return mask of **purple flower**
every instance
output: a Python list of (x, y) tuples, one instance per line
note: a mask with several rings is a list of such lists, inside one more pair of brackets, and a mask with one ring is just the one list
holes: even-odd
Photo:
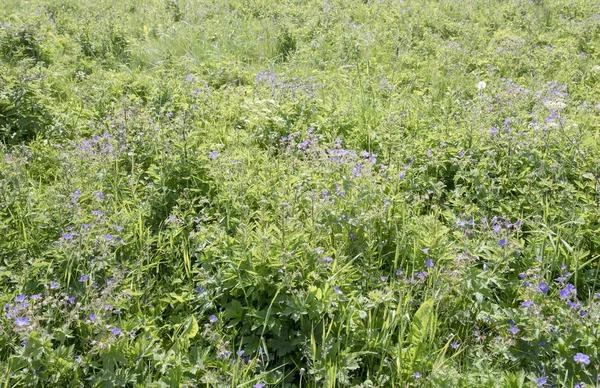
[(99, 217), (103, 215), (103, 213), (99, 210), (92, 210), (91, 214), (92, 212), (92, 214), (97, 216)]
[(431, 248), (425, 248), (421, 250), (424, 254), (428, 254), (428, 253), (430, 249)]
[(383, 282), (387, 281), (388, 277), (389, 276), (380, 276), (380, 280)]
[(263, 388), (267, 385), (264, 383), (258, 383), (254, 385), (253, 388)]
[(547, 382), (547, 377), (541, 377), (537, 379), (536, 378), (535, 383), (536, 383), (538, 387), (544, 386)]
[(84, 229), (88, 229), (90, 228), (90, 224), (89, 223), (86, 223), (82, 224), (82, 225)]
[(535, 304), (534, 303), (532, 300), (530, 300), (522, 302), (521, 306), (525, 307), (529, 307)]
[(356, 239), (356, 234), (352, 232), (351, 231), (348, 235), (348, 238), (352, 240)]
[(20, 318), (16, 318), (14, 322), (16, 326), (18, 326), (20, 327), (29, 325), (29, 319), (25, 317), (18, 317)]
[(96, 320), (97, 318), (96, 314), (90, 314), (89, 317), (90, 321), (92, 321), (92, 322)]
[(324, 253), (324, 250), (319, 248), (314, 248), (314, 250), (317, 254), (321, 254)]
[(339, 294), (339, 295), (343, 295), (343, 293), (338, 286), (334, 286), (333, 288), (335, 292)]
[(110, 330), (113, 335), (117, 336), (121, 334), (122, 333), (120, 329), (116, 327)]
[(579, 352), (573, 357), (574, 361), (581, 364), (588, 365), (590, 364), (590, 357), (587, 355)]
[(27, 345), (28, 345), (28, 341), (25, 341), (25, 340), (21, 342), (21, 346), (23, 346), (23, 347)]
[(539, 283), (538, 287), (540, 291), (541, 292), (545, 295), (546, 295), (549, 289), (549, 288), (545, 282), (540, 282), (542, 283)]
[(422, 279), (426, 278), (428, 276), (428, 272), (426, 271), (425, 271), (421, 273), (416, 272), (418, 273), (415, 274), (417, 278)]
[(587, 315), (587, 312), (584, 310), (580, 310), (580, 312), (579, 312), (581, 317), (583, 317)]
[(109, 234), (108, 234), (104, 236), (103, 236), (106, 241), (111, 241), (113, 240), (113, 236)]
[(506, 239), (502, 239), (498, 242), (498, 246), (503, 247), (506, 245), (507, 245), (508, 241)]
[(405, 171), (401, 171), (399, 174), (399, 177), (401, 180), (405, 179)]
[(37, 300), (41, 299), (41, 293), (39, 294), (35, 294), (31, 296), (30, 297), (31, 300)]
[(458, 342), (453, 341), (450, 345), (453, 349), (456, 349), (461, 345), (457, 343)]
[(332, 258), (328, 256), (324, 256), (323, 258), (324, 262), (327, 262), (328, 263), (332, 261), (333, 260)]
[(567, 283), (564, 288), (560, 290), (559, 294), (560, 298), (565, 299), (567, 299), (571, 297), (571, 295), (575, 295), (577, 292), (576, 288), (570, 283)]
[(584, 387), (583, 383), (579, 382), (581, 383), (577, 383), (574, 387), (575, 388), (584, 388)]
[(84, 275), (80, 277), (78, 281), (79, 282), (84, 283), (82, 282), (86, 282), (89, 278), (89, 276), (85, 275)]
[(246, 352), (243, 350), (239, 350), (235, 353), (239, 356), (241, 356)]
[(59, 284), (58, 283), (50, 282), (50, 289), (55, 289), (59, 288)]
[(67, 302), (71, 304), (74, 303), (76, 298), (74, 297), (69, 297), (67, 300)]
[(434, 267), (434, 263), (432, 259), (428, 259), (425, 264), (425, 265), (427, 268), (431, 268)]
[(66, 233), (62, 234), (62, 239), (67, 240), (72, 240), (74, 236), (74, 234), (70, 233)]
[(519, 328), (515, 327), (512, 327), (508, 329), (509, 332), (513, 334), (516, 334), (521, 331)]
[(28, 297), (24, 294), (22, 294), (18, 296), (14, 299), (15, 302), (20, 303), (26, 300), (27, 298)]
[(422, 377), (422, 374), (419, 372), (415, 372), (413, 375), (415, 379), (418, 379)]
[(115, 229), (118, 231), (122, 231), (124, 228), (118, 225), (115, 225)]
[(209, 158), (213, 160), (216, 160), (217, 159), (219, 155), (218, 151), (215, 150), (209, 153)]
[(105, 310), (109, 310), (113, 308), (113, 305), (109, 305), (111, 304), (107, 305), (103, 305), (102, 308)]
[(211, 323), (215, 323), (219, 320), (218, 319), (215, 315), (211, 315), (209, 318), (209, 320)]
[(567, 279), (564, 277), (559, 277), (554, 280), (560, 283), (562, 283), (566, 281)]

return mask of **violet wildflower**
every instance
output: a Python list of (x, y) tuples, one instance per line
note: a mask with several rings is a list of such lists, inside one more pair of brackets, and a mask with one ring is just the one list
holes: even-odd
[(267, 385), (264, 383), (258, 383), (254, 385), (253, 388), (263, 388)]
[(331, 262), (333, 259), (331, 257), (327, 256), (323, 256), (323, 261), (327, 263)]
[(90, 321), (94, 322), (97, 318), (96, 314), (90, 314), (89, 317)]
[(18, 296), (13, 300), (17, 303), (20, 303), (26, 300), (27, 298), (28, 297), (24, 294), (22, 294)]
[(116, 327), (110, 330), (113, 335), (117, 336), (121, 334), (122, 333), (120, 329)]
[(319, 248), (314, 248), (314, 250), (317, 254), (321, 254), (324, 253), (324, 250)]
[(106, 241), (111, 241), (113, 240), (113, 236), (109, 234), (108, 234), (104, 236), (103, 236)]
[(450, 345), (453, 349), (456, 349), (461, 345), (457, 343), (458, 342), (453, 341)]
[(405, 180), (405, 171), (401, 171), (399, 174), (399, 179), (403, 180), (404, 178)]
[(383, 282), (387, 281), (388, 277), (389, 276), (380, 276), (380, 280)]
[(418, 379), (422, 377), (422, 374), (419, 372), (414, 372), (413, 377), (416, 379)]
[(497, 245), (501, 247), (505, 247), (503, 246), (507, 245), (508, 241), (505, 239), (501, 239), (498, 243)]
[(74, 236), (74, 234), (70, 233), (63, 233), (61, 237), (63, 238), (61, 239), (68, 240), (72, 240)]
[(58, 283), (50, 282), (50, 286), (49, 284), (50, 289), (55, 289), (59, 288), (59, 284)]
[(425, 265), (427, 268), (431, 268), (434, 267), (434, 263), (432, 259), (428, 259), (425, 264)]
[(521, 306), (525, 307), (529, 307), (533, 305), (534, 305), (534, 301), (530, 300), (522, 302)]
[(209, 157), (210, 159), (215, 160), (219, 157), (219, 155), (218, 151), (215, 150), (209, 153)]
[(334, 286), (333, 288), (335, 292), (339, 294), (339, 295), (343, 295), (344, 294), (340, 289), (338, 286)]
[(519, 328), (515, 327), (512, 327), (508, 329), (509, 332), (513, 334), (516, 334), (521, 331)]
[(590, 363), (590, 358), (588, 355), (578, 352), (573, 358), (575, 362), (585, 365), (589, 365)]
[(29, 325), (29, 319), (25, 317), (18, 317), (20, 318), (16, 318), (14, 322), (16, 326), (22, 327), (25, 326)]
[(423, 253), (427, 255), (430, 249), (431, 248), (425, 248), (421, 250)]
[(82, 282), (86, 282), (89, 278), (89, 276), (85, 275), (84, 275), (80, 277), (78, 281), (79, 282), (84, 283)]
[(30, 297), (31, 300), (37, 300), (41, 299), (41, 293), (37, 294), (35, 294), (31, 296)]
[(69, 304), (73, 304), (74, 303), (76, 298), (74, 297), (69, 297), (68, 299), (67, 297), (67, 301)]
[(211, 315), (209, 318), (209, 320), (211, 323), (215, 323), (219, 320), (218, 319), (215, 315)]
[(28, 345), (28, 341), (24, 340), (20, 343), (23, 347), (27, 345)]
[(546, 295), (549, 289), (549, 288), (545, 282), (540, 282), (542, 283), (539, 283), (538, 287), (540, 291), (541, 292), (545, 295)]
[(536, 383), (538, 387), (544, 386), (547, 382), (548, 378), (543, 376), (535, 380), (535, 384)]

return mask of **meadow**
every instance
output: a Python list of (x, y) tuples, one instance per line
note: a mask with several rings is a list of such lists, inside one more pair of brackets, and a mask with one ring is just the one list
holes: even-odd
[(0, 0), (0, 387), (568, 387), (599, 387), (600, 367), (600, 0), (218, 0)]

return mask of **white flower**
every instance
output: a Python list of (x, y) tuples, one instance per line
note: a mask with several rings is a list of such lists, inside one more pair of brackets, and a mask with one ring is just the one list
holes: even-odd
[(557, 111), (562, 110), (565, 108), (566, 108), (566, 104), (564, 102), (557, 100), (559, 101), (555, 101), (549, 100), (548, 101), (544, 101), (543, 104), (546, 108), (553, 111)]
[(477, 88), (480, 90), (484, 90), (487, 85), (486, 82), (482, 81), (481, 81), (477, 84)]

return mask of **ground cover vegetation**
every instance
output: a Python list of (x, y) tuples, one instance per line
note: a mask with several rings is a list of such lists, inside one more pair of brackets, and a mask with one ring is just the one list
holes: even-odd
[(517, 1), (285, 0), (0, 0), (0, 379), (5, 387), (322, 387), (467, 387), (598, 386), (600, 362), (600, 3), (596, 0)]

